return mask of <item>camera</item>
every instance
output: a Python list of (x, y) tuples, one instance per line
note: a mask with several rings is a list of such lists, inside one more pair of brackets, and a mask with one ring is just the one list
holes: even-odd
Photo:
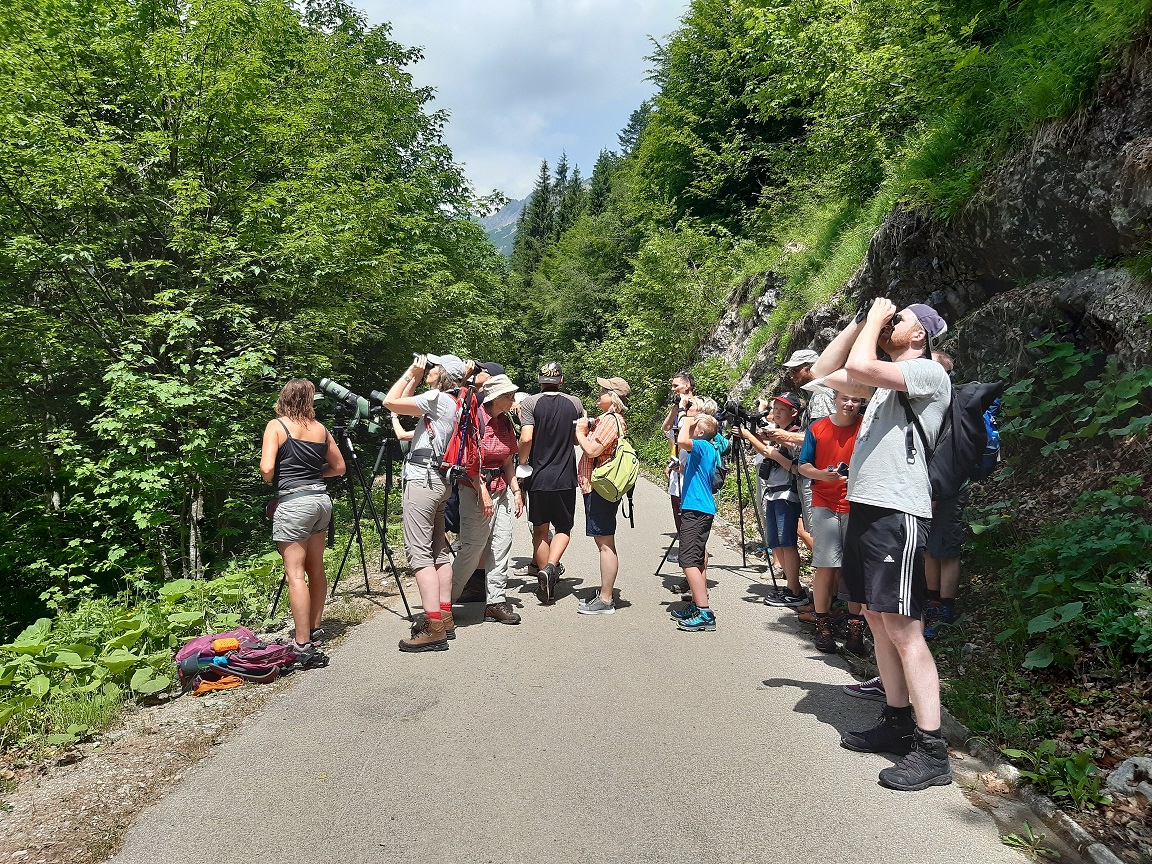
[(326, 377), (320, 379), (318, 390), (332, 401), (337, 417), (351, 428), (362, 423), (371, 434), (381, 430), (380, 424), (387, 413), (383, 406), (385, 394), (375, 390), (371, 392), (369, 399), (355, 393)]
[(743, 427), (755, 429), (767, 415), (768, 411), (753, 411), (741, 405), (735, 401), (727, 401), (719, 418), (735, 428)]

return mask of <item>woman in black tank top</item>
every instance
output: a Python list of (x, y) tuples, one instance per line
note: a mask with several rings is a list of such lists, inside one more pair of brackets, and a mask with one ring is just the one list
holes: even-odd
[(276, 488), (277, 502), (273, 519), (273, 537), (283, 559), (298, 652), (307, 660), (322, 659), (312, 642), (318, 636), (327, 586), (323, 557), (326, 531), (333, 508), (323, 479), (344, 475), (344, 460), (331, 434), (315, 418), (313, 403), (315, 388), (309, 380), (293, 379), (284, 386), (276, 405), (276, 418), (268, 422), (264, 431), (260, 464), (261, 477)]

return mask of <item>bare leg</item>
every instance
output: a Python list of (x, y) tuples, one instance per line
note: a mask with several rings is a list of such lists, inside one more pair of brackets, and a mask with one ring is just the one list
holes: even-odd
[(561, 559), (570, 541), (570, 533), (561, 533), (557, 531), (548, 547), (547, 563), (559, 564)]
[(802, 520), (799, 520), (797, 527), (797, 535), (799, 539), (811, 553), (814, 547), (813, 540)]
[[(903, 671), (904, 687), (915, 710), (917, 724), (921, 729), (935, 730), (940, 728), (940, 696), (938, 672), (932, 654), (923, 636), (920, 619), (892, 613), (880, 613), (881, 625), (887, 640), (897, 654)], [(885, 679), (885, 689), (891, 705), (891, 695)], [(873, 636), (877, 636), (877, 628), (873, 626)]]
[(308, 588), (310, 608), (310, 628), (317, 628), (321, 624), (327, 591), (327, 583), (324, 562), (326, 532), (321, 531), (312, 535), (307, 542), (304, 568), (308, 578)]
[(926, 586), (929, 591), (939, 591), (941, 582), (940, 562), (925, 551), (924, 556), (925, 576)]
[(600, 595), (601, 599), (606, 602), (612, 602), (614, 585), (618, 574), (619, 561), (615, 545), (614, 536), (599, 536), (594, 538), (598, 548), (601, 580)]
[(684, 572), (690, 588), (695, 606), (706, 609), (709, 605), (706, 578), (702, 569), (693, 567), (684, 567)]
[(813, 596), (814, 612), (819, 613), (826, 613), (830, 612), (833, 598), (835, 594), (838, 580), (839, 568), (822, 568), (815, 568), (813, 584)]
[(310, 621), (310, 608), (309, 589), (305, 576), (306, 540), (296, 542), (278, 542), (277, 545), (284, 561), (285, 575), (289, 590), (289, 601), (292, 614), (296, 640), (300, 645), (309, 641)]
[(537, 569), (543, 569), (548, 562), (549, 550), (549, 525), (547, 523), (533, 527), (533, 562)]
[(957, 558), (939, 560), (939, 592), (942, 599), (956, 599), (961, 568), (961, 559)]
[(450, 604), (452, 600), (452, 593), (453, 571), (451, 562), (447, 562), (435, 568), (438, 587), (438, 601), (435, 608), (439, 610), (442, 604), (446, 603)]
[[(426, 566), (415, 571), (414, 576), (420, 596), (422, 606), (425, 612), (429, 613), (433, 612), (440, 613), (440, 581), (437, 568), (433, 566)], [(450, 581), (450, 567), (449, 569), (449, 583)]]
[(795, 595), (799, 595), (802, 591), (799, 579), (800, 565), (800, 559), (797, 547), (777, 547), (773, 549), (773, 553), (777, 558), (784, 573), (789, 591)]
[(903, 666), (899, 654), (885, 630), (882, 613), (873, 612), (865, 607), (864, 614), (872, 630), (874, 641), (875, 658), (885, 691), (887, 704), (892, 707), (899, 708), (906, 707), (910, 704)]

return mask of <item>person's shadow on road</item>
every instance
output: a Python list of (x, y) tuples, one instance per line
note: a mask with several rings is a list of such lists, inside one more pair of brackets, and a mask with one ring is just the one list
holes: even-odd
[[(861, 731), (876, 724), (882, 703), (856, 698), (845, 693), (842, 685), (782, 678), (770, 678), (762, 681), (763, 688), (774, 688), (792, 687), (805, 691), (793, 708), (794, 712), (808, 714), (842, 734), (849, 731)], [(894, 764), (897, 760), (892, 754), (883, 753), (878, 754)]]

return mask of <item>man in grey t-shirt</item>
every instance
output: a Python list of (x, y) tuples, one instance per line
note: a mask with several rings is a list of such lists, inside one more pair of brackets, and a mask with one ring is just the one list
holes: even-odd
[[(931, 349), (948, 327), (932, 307), (919, 303), (900, 310), (887, 298), (877, 298), (865, 316), (849, 324), (826, 349), (812, 370), (834, 388), (863, 384), (876, 389), (862, 421), (850, 465), (847, 497), (852, 506), (844, 546), (842, 577), (852, 601), (866, 603), (865, 615), (873, 633), (876, 658), (887, 701), (880, 724), (870, 730), (842, 734), (841, 746), (857, 751), (895, 753), (905, 758), (879, 773), (882, 785), (910, 792), (952, 782), (947, 746), (940, 733), (939, 674), (922, 632), (921, 617), (926, 600), (923, 554), (932, 512), (926, 453), (934, 447), (951, 399), (951, 385), (943, 368), (931, 359)], [(929, 440), (921, 441), (901, 402), (906, 398)], [(889, 359), (877, 358), (878, 347)]]

